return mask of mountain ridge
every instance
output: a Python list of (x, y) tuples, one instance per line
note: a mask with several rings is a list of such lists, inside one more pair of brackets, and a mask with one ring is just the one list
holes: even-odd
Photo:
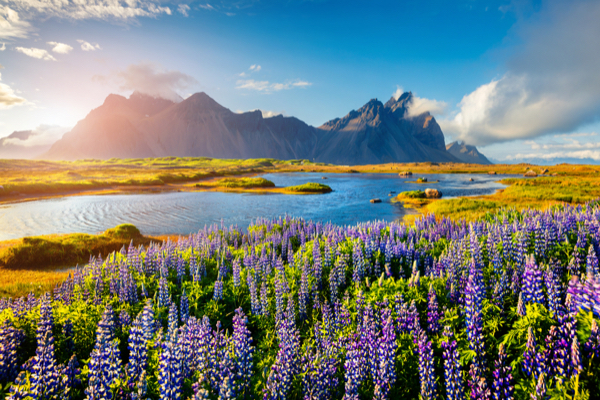
[(460, 162), (458, 158), (446, 151), (443, 134), (434, 117), (427, 112), (417, 116), (408, 116), (407, 112), (413, 93), (405, 93), (397, 99), (393, 97), (384, 104), (376, 99), (372, 99), (357, 110), (350, 111), (346, 116), (328, 121), (319, 127), (313, 127), (297, 118), (280, 115), (264, 119), (260, 110), (236, 113), (221, 105), (204, 92), (196, 93), (178, 103), (135, 92), (128, 98), (114, 94), (108, 95), (103, 104), (93, 110), (39, 158), (51, 159), (112, 158), (134, 158), (171, 156), (192, 157), (203, 156), (221, 158), (253, 158), (304, 159), (337, 164), (371, 164), (389, 162), (431, 161), (438, 162)]

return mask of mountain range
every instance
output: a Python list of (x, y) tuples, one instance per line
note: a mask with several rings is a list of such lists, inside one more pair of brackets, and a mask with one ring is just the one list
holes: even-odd
[[(357, 110), (352, 111), (342, 118), (336, 118), (318, 127), (313, 127), (294, 117), (277, 116), (264, 118), (260, 110), (242, 113), (235, 113), (219, 104), (205, 93), (197, 93), (178, 103), (134, 92), (129, 98), (113, 94), (109, 95), (101, 106), (93, 110), (39, 158), (57, 160), (158, 157), (167, 156), (190, 157), (303, 159), (336, 164), (369, 164), (395, 162), (466, 162), (462, 152), (455, 153), (446, 149), (444, 136), (434, 117), (428, 112), (412, 117), (406, 115), (412, 99), (412, 92), (403, 93), (398, 99), (393, 97), (384, 104), (375, 98)], [(468, 153), (468, 162), (490, 163), (487, 159), (476, 150)]]

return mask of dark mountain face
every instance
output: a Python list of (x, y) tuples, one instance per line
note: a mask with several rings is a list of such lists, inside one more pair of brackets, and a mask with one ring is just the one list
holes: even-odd
[(441, 162), (455, 162), (459, 161), (445, 151), (444, 142), (444, 137), (434, 118), (427, 113), (413, 118), (406, 118), (406, 111), (412, 97), (412, 93), (405, 93), (397, 99), (391, 98), (384, 106), (380, 101), (373, 99), (356, 111), (352, 111), (341, 119), (335, 119), (324, 124), (318, 128), (324, 132), (320, 137), (316, 159), (320, 161), (341, 164), (370, 164), (392, 162), (432, 161)]
[(447, 151), (465, 163), (482, 164), (488, 165), (492, 163), (481, 153), (478, 150), (475, 146), (467, 145), (463, 142), (454, 141), (446, 146)]
[(333, 119), (316, 129), (293, 117), (278, 116), (264, 119), (260, 111), (237, 114), (222, 106), (204, 93), (197, 93), (178, 103), (141, 94), (135, 93), (128, 98), (117, 95), (109, 95), (103, 105), (93, 110), (47, 152), (42, 158), (53, 159), (66, 159), (126, 157), (130, 158), (172, 156), (203, 156), (223, 158), (246, 158), (309, 159), (323, 162), (343, 164), (362, 164), (421, 161), (458, 162), (444, 147), (444, 137), (435, 119), (427, 113), (414, 117), (405, 117), (412, 98), (412, 93), (405, 93), (397, 99), (392, 98), (385, 105), (374, 99), (342, 118)]

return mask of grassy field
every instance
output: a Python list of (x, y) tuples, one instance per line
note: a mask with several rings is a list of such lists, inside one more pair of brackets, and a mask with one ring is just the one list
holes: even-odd
[(68, 269), (78, 264), (84, 264), (88, 262), (91, 256), (105, 256), (115, 251), (119, 251), (123, 246), (128, 247), (131, 243), (135, 246), (143, 245), (147, 246), (152, 242), (163, 242), (158, 238), (143, 237), (135, 226), (128, 224), (123, 224), (97, 235), (81, 234), (55, 235), (32, 237), (0, 242), (0, 297), (10, 296), (11, 297), (24, 295), (32, 291), (37, 294), (47, 291), (66, 278), (69, 273)]

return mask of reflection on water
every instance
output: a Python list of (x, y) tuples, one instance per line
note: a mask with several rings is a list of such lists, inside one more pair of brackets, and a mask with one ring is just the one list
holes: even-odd
[[(182, 192), (155, 194), (123, 195), (79, 196), (20, 203), (0, 208), (0, 240), (36, 235), (79, 232), (96, 233), (123, 223), (133, 223), (146, 235), (171, 234), (187, 234), (198, 231), (208, 224), (219, 223), (247, 227), (251, 221), (259, 217), (272, 218), (287, 214), (317, 221), (346, 225), (373, 220), (393, 221), (410, 212), (398, 204), (391, 204), (387, 193), (432, 187), (441, 190), (445, 198), (459, 196), (489, 194), (505, 186), (494, 181), (499, 177), (484, 175), (443, 174), (426, 175), (431, 182), (439, 179), (439, 183), (420, 184), (406, 183), (407, 179), (394, 174), (344, 174), (292, 173), (286, 174), (264, 174), (264, 178), (271, 180), (278, 186), (297, 185), (312, 181), (325, 183), (333, 189), (332, 193), (320, 195), (298, 195), (198, 192)], [(380, 198), (383, 202), (375, 205), (368, 201), (372, 198)], [(329, 179), (322, 180), (323, 175)]]

